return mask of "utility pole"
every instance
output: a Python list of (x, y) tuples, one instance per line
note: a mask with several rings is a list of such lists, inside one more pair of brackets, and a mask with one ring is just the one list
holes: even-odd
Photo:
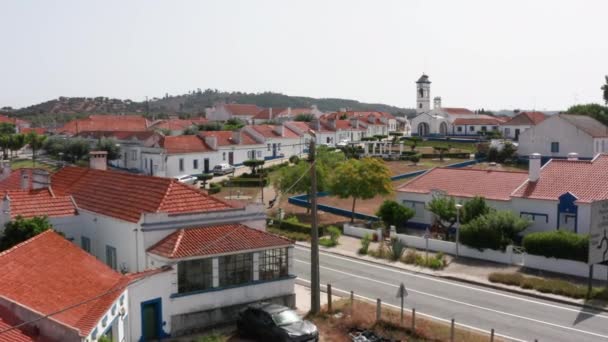
[(311, 164), (310, 173), (311, 171), (311, 199), (310, 197), (312, 219), (311, 230), (312, 235), (311, 242), (311, 314), (317, 314), (320, 310), (320, 284), (319, 261), (319, 241), (318, 228), (317, 205), (317, 190), (316, 167), (315, 159), (316, 154), (315, 141), (315, 136), (311, 137), (309, 152), (309, 161)]

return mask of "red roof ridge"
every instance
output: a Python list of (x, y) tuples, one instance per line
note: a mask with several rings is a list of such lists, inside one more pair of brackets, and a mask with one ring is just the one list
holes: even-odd
[(492, 172), (511, 173), (518, 173), (516, 174), (522, 173), (526, 174), (529, 172), (525, 171), (504, 170), (484, 169), (463, 168), (450, 167), (448, 166), (444, 166), (440, 167), (436, 167), (430, 170), (439, 169), (446, 169), (462, 171), (467, 171), (488, 172)]
[(184, 228), (180, 229), (178, 235), (177, 233), (177, 238), (173, 249), (170, 254), (171, 258), (172, 257), (175, 255), (182, 240), (184, 235)]
[(28, 244), (39, 239), (48, 234), (55, 231), (53, 229), (49, 229), (43, 232), (36, 235), (29, 239), (17, 244), (10, 248), (6, 250), (0, 252), (0, 256), (4, 256), (14, 251), (19, 248), (23, 247), (23, 246)]

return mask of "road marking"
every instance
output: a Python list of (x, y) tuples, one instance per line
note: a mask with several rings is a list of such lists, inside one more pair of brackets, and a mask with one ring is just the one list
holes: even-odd
[[(608, 338), (608, 335), (605, 335), (575, 328), (564, 326), (557, 324), (543, 321), (527, 317), (493, 309), (461, 301), (456, 300), (409, 288), (408, 291), (413, 292), (443, 300), (467, 306), (500, 314), (513, 317), (530, 321), (555, 327), (604, 338)], [(399, 286), (385, 282), (362, 276), (338, 270), (323, 266), (319, 267), (330, 271), (347, 275), (369, 281), (374, 282), (388, 286), (399, 288)], [(295, 261), (310, 265), (310, 263), (296, 258)]]
[[(557, 305), (511, 295), (484, 289), (475, 287), (435, 278), (430, 276), (420, 275), (407, 270), (397, 270), (389, 267), (385, 267), (373, 264), (374, 263), (355, 260), (353, 258), (337, 256), (332, 254), (320, 252), (320, 254), (338, 259), (347, 261), (397, 273), (445, 284), (495, 295), (511, 299), (515, 299), (526, 302), (545, 306), (578, 313), (578, 314), (582, 313), (591, 316), (608, 319), (608, 316), (599, 313), (600, 311), (587, 309), (583, 308), (579, 309), (575, 309)], [(296, 248), (304, 250), (309, 250), (309, 249), (298, 246)]]
[[(421, 312), (417, 310), (415, 314), (422, 316), (446, 323), (451, 323), (451, 320), (446, 319), (432, 315)], [(455, 322), (455, 325), (463, 327), (472, 330), (488, 334), (488, 330), (486, 330), (476, 327), (461, 323)], [(510, 336), (497, 333), (495, 333), (495, 336), (508, 339), (513, 341), (520, 342), (528, 342), (524, 340)], [(354, 296), (365, 300), (371, 303), (377, 303), (376, 299), (374, 299), (364, 296), (355, 293)], [(382, 305), (401, 310), (400, 306), (389, 304), (391, 303), (382, 302)], [(338, 288), (332, 287), (333, 291), (343, 292), (344, 293), (350, 295), (350, 291), (346, 291)], [(303, 278), (297, 277), (296, 279), (304, 282), (309, 283), (311, 281)]]

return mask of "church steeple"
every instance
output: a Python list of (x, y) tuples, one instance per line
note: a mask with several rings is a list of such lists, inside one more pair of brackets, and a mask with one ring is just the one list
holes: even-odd
[(427, 74), (423, 74), (416, 82), (417, 86), (417, 95), (416, 112), (419, 113), (430, 111), (430, 83), (429, 78)]

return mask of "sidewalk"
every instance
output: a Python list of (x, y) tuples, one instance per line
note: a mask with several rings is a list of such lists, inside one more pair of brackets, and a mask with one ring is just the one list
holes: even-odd
[[(360, 239), (348, 236), (340, 236), (339, 245), (333, 248), (319, 247), (319, 251), (363, 260), (374, 263), (418, 273), (464, 282), (542, 299), (573, 305), (583, 306), (602, 311), (608, 311), (608, 308), (586, 304), (584, 300), (575, 299), (563, 296), (538, 292), (539, 291), (523, 289), (519, 287), (490, 282), (487, 277), (494, 272), (516, 272), (520, 270), (520, 267), (512, 265), (504, 265), (480, 260), (461, 257), (457, 259), (447, 255), (448, 261), (448, 265), (442, 270), (433, 270), (428, 268), (420, 267), (399, 262), (394, 262), (365, 255), (359, 255), (357, 251), (360, 247)], [(311, 243), (305, 242), (296, 242), (296, 245), (309, 248)], [(378, 247), (379, 243), (370, 243), (370, 250)], [(436, 254), (433, 252), (429, 252), (430, 256)]]

